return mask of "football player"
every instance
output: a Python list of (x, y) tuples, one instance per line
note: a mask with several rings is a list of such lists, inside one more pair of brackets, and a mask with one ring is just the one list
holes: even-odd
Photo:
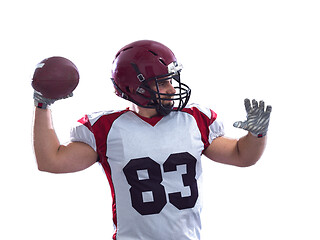
[(80, 119), (71, 130), (70, 144), (61, 145), (56, 135), (52, 124), (50, 111), (47, 107), (56, 100), (46, 99), (36, 93), (34, 97), (36, 105), (34, 123), (34, 148), (39, 170), (56, 173), (67, 173), (83, 170), (98, 162), (102, 165), (110, 184), (113, 202), (112, 206), (115, 231), (112, 239), (123, 240), (151, 240), (200, 239), (202, 198), (202, 175), (201, 154), (216, 162), (242, 167), (247, 167), (256, 163), (265, 149), (271, 106), (264, 107), (264, 102), (245, 99), (245, 107), (247, 114), (247, 120), (243, 122), (235, 122), (234, 126), (249, 131), (246, 135), (239, 139), (228, 138), (224, 136), (224, 127), (213, 110), (194, 104), (188, 104), (191, 92), (189, 87), (181, 82), (180, 75), (182, 68), (172, 51), (163, 44), (153, 41), (144, 40), (131, 43), (118, 51), (112, 65), (112, 81), (117, 95), (131, 102), (132, 106), (124, 110), (105, 111), (89, 114)]

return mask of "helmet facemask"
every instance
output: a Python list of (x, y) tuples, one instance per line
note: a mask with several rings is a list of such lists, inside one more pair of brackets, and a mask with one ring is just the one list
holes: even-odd
[[(139, 87), (136, 91), (142, 97), (149, 100), (148, 104), (143, 106), (139, 105), (139, 106), (147, 108), (154, 108), (159, 114), (164, 116), (169, 114), (172, 111), (179, 111), (183, 109), (186, 105), (190, 97), (191, 89), (185, 84), (180, 82), (180, 72), (182, 68), (182, 65), (178, 65), (175, 61), (168, 65), (168, 74), (158, 76), (141, 81), (141, 85)], [(173, 86), (176, 92), (172, 94), (165, 93), (161, 93), (159, 85), (163, 82), (170, 80), (170, 82)], [(164, 101), (169, 101), (172, 102), (164, 105)], [(150, 86), (154, 86), (153, 88)]]

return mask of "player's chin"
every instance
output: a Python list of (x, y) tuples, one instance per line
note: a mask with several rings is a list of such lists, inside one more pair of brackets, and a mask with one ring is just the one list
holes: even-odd
[(162, 102), (162, 104), (163, 106), (168, 108), (172, 108), (174, 104), (174, 101), (172, 100), (166, 100)]

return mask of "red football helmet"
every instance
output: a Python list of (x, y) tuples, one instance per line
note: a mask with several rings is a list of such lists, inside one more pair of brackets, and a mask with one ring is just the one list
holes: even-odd
[[(154, 108), (162, 115), (167, 115), (173, 110), (180, 110), (184, 108), (190, 98), (191, 90), (186, 84), (181, 83), (180, 78), (180, 72), (182, 68), (182, 65), (178, 64), (173, 52), (166, 46), (158, 42), (147, 40), (140, 40), (127, 45), (118, 51), (113, 62), (112, 73), (112, 80), (117, 95), (134, 103), (141, 107), (150, 108)], [(174, 80), (172, 83), (176, 91), (174, 94), (170, 94), (160, 93), (158, 83), (169, 79)], [(173, 105), (163, 105), (162, 100), (170, 100), (174, 102), (178, 102), (178, 106), (174, 107)], [(153, 80), (154, 81), (157, 91), (151, 89), (150, 84)]]

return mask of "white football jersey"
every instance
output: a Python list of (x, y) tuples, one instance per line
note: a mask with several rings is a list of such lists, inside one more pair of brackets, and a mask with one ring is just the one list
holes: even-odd
[(99, 161), (103, 167), (110, 184), (113, 201), (112, 207), (115, 232), (113, 236), (113, 240), (199, 240), (201, 226), (200, 215), (202, 207), (202, 178), (201, 155), (214, 139), (224, 134), (223, 125), (216, 120), (217, 115), (212, 110), (203, 108), (193, 104), (180, 111), (174, 111), (166, 116), (158, 116), (151, 118), (145, 118), (128, 109), (120, 111), (99, 112), (88, 115), (78, 121), (77, 125), (71, 130), (71, 141), (75, 142), (80, 141), (89, 145), (99, 154)]

